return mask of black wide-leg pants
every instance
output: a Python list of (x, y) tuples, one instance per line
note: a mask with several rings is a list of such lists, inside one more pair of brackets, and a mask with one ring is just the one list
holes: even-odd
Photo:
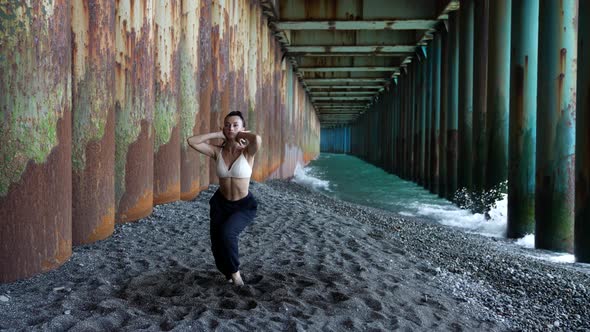
[(220, 272), (224, 274), (227, 279), (231, 278), (231, 274), (239, 271), (239, 261), (238, 238), (239, 234), (252, 222), (256, 215), (257, 207), (257, 203), (253, 195), (249, 192), (247, 196), (237, 201), (228, 201), (218, 189), (209, 201), (210, 207), (210, 231), (211, 247), (216, 266)]

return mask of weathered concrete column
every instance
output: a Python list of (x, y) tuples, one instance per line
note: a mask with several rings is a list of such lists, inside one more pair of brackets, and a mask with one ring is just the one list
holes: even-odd
[(91, 243), (106, 238), (114, 232), (115, 209), (114, 168), (115, 146), (115, 111), (114, 104), (115, 82), (115, 1), (85, 1), (77, 0), (71, 2), (72, 18), (72, 77), (72, 194), (72, 245)]
[(432, 40), (426, 48), (425, 77), (424, 75), (424, 91), (425, 95), (424, 104), (424, 173), (424, 181), (423, 185), (425, 189), (430, 189), (431, 177), (430, 179), (431, 158), (430, 139), (432, 124), (432, 52), (432, 45)]
[(511, 0), (495, 0), (490, 2), (489, 17), (488, 80), (487, 91), (487, 134), (488, 148), (485, 189), (489, 190), (496, 187), (507, 179), (508, 159), (508, 137), (510, 70), (510, 50)]
[(116, 74), (115, 78), (116, 88), (115, 182), (116, 208), (116, 222), (134, 221), (151, 214), (153, 205), (153, 134), (154, 86), (154, 56), (153, 49), (154, 41), (153, 22), (154, 18), (153, 0), (122, 0), (116, 3)]
[(410, 137), (412, 141), (412, 147), (411, 151), (412, 155), (412, 162), (411, 175), (410, 180), (417, 183), (418, 177), (418, 146), (420, 143), (418, 140), (418, 126), (420, 114), (419, 110), (420, 106), (420, 61), (415, 55), (412, 64), (412, 106), (411, 104), (412, 111), (412, 136)]
[(406, 179), (407, 161), (407, 131), (406, 133), (407, 125), (407, 102), (408, 98), (407, 79), (407, 68), (404, 74), (399, 77), (400, 81), (401, 88), (400, 99), (400, 145), (401, 149), (400, 154), (400, 159), (401, 163), (400, 168), (400, 172), (399, 176), (404, 179)]
[(473, 161), (472, 184), (474, 192), (479, 193), (484, 190), (485, 185), (485, 181), (487, 153), (486, 126), (487, 98), (488, 70), (488, 51), (489, 7), (489, 0), (480, 0), (475, 2), (475, 15), (478, 19), (477, 24), (475, 24), (474, 33), (476, 37), (474, 43), (474, 81), (473, 92), (474, 96), (473, 103)]
[(461, 4), (459, 15), (460, 24), (459, 59), (459, 98), (458, 121), (458, 154), (457, 158), (460, 162), (457, 163), (457, 187), (471, 189), (472, 185), (472, 177), (473, 165), (472, 161), (473, 147), (473, 129), (472, 125), (473, 109), (473, 98), (474, 82), (473, 78), (474, 70), (474, 20), (475, 0), (463, 0)]
[(439, 187), (438, 196), (442, 198), (447, 198), (447, 137), (447, 116), (449, 105), (449, 85), (452, 84), (449, 79), (449, 31), (448, 20), (445, 24), (445, 28), (440, 32), (442, 40), (441, 67), (441, 85), (440, 112), (439, 153)]
[(0, 95), (0, 143), (0, 249), (0, 282), (8, 282), (27, 277), (56, 268), (62, 264), (70, 257), (72, 250), (72, 213), (71, 82), (71, 10), (69, 0), (47, 1), (17, 1), (3, 2), (0, 38)]
[(433, 49), (432, 60), (433, 61), (432, 66), (432, 99), (431, 103), (432, 107), (431, 123), (430, 146), (431, 154), (430, 161), (431, 183), (430, 190), (433, 194), (437, 194), (439, 191), (440, 158), (439, 160), (440, 133), (441, 79), (441, 64), (442, 38), (440, 33), (436, 33), (431, 44)]
[(538, 34), (539, 0), (513, 0), (512, 12), (511, 71), (510, 94), (509, 151), (508, 192), (508, 203), (507, 236), (511, 238), (518, 238), (534, 232), (535, 170), (537, 93), (538, 53)]
[(459, 33), (460, 29), (459, 20), (459, 13), (455, 11), (449, 14), (448, 70), (448, 88), (446, 134), (446, 198), (452, 200), (457, 189), (458, 139), (458, 122), (459, 94)]
[(415, 181), (415, 177), (416, 163), (417, 162), (415, 146), (416, 146), (416, 123), (417, 109), (416, 105), (417, 97), (417, 73), (418, 61), (414, 58), (412, 62), (409, 67), (410, 71), (410, 102), (409, 109), (410, 113), (409, 120), (409, 136), (408, 138), (410, 143), (409, 150), (409, 170), (408, 179), (411, 181)]
[(543, 76), (538, 79), (538, 97), (537, 132), (542, 134), (537, 135), (535, 214), (536, 219), (535, 238), (535, 246), (539, 248), (573, 252), (574, 203), (575, 199), (574, 186), (575, 168), (576, 82), (577, 60), (577, 18), (578, 0), (551, 1), (544, 0), (540, 2), (539, 43), (539, 67)]
[(420, 104), (419, 112), (420, 116), (419, 131), (419, 143), (420, 141), (419, 149), (418, 184), (423, 186), (426, 181), (426, 120), (427, 98), (427, 60), (425, 47), (421, 47), (420, 78)]
[(401, 80), (396, 79), (396, 84), (394, 92), (395, 93), (394, 100), (395, 132), (394, 142), (395, 146), (394, 174), (400, 176), (400, 164), (401, 166), (400, 151), (402, 150), (400, 134), (401, 134), (400, 124), (401, 114), (400, 103), (401, 105)]
[[(577, 261), (590, 263), (590, 129), (590, 36), (588, 33), (590, 30), (590, 20), (585, 19), (577, 22), (579, 25), (578, 30), (583, 32), (578, 34), (578, 75), (577, 79), (576, 150), (576, 182), (575, 187), (576, 193), (575, 204), (576, 208), (575, 213), (575, 243), (574, 248)], [(590, 2), (586, 1), (579, 1), (578, 17), (590, 18)]]
[(155, 18), (154, 22), (155, 28), (155, 88), (154, 125), (154, 204), (161, 204), (175, 201), (180, 199), (180, 137), (179, 112), (180, 54), (180, 41), (181, 5), (180, 0), (155, 0)]
[(432, 117), (433, 104), (432, 106), (433, 86), (432, 82), (433, 80), (433, 41), (431, 41), (427, 48), (426, 59), (426, 70), (425, 87), (426, 91), (425, 110), (425, 160), (425, 168), (424, 172), (425, 174), (424, 189), (430, 189), (432, 181), (431, 174), (431, 147), (432, 123), (433, 115)]

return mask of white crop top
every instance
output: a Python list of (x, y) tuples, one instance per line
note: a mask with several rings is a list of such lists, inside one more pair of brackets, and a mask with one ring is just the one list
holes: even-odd
[(235, 160), (230, 169), (227, 167), (220, 149), (217, 155), (217, 161), (216, 166), (217, 174), (219, 178), (250, 178), (252, 173), (252, 169), (249, 164), (243, 153)]

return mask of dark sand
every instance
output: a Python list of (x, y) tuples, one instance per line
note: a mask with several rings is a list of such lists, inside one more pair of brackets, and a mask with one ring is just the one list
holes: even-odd
[(502, 239), (492, 239), (417, 220), (411, 220), (378, 210), (338, 201), (286, 181), (275, 180), (264, 183), (253, 183), (251, 189), (260, 204), (256, 221), (242, 235), (240, 245), (243, 277), (247, 285), (239, 289), (227, 283), (214, 267), (208, 234), (208, 201), (216, 188), (212, 187), (190, 202), (177, 202), (155, 207), (153, 215), (138, 222), (117, 226), (113, 236), (99, 243), (74, 248), (73, 257), (57, 270), (22, 281), (0, 285), (0, 329), (31, 331), (117, 331), (121, 330), (230, 331), (332, 331), (355, 330), (383, 331), (480, 330), (590, 330), (590, 272), (575, 265), (551, 263), (528, 257), (526, 251)]

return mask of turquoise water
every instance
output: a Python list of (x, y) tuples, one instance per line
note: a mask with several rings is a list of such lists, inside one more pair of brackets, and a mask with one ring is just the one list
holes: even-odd
[[(389, 211), (403, 217), (416, 217), (456, 228), (466, 232), (474, 233), (501, 238), (506, 236), (507, 212), (507, 197), (505, 194), (502, 200), (496, 202), (496, 206), (489, 212), (491, 219), (487, 219), (481, 214), (475, 214), (466, 209), (461, 209), (445, 199), (440, 198), (415, 183), (404, 180), (358, 158), (350, 155), (325, 153), (321, 153), (319, 157), (304, 168), (297, 166), (293, 181), (338, 199), (354, 203), (378, 208)], [(561, 262), (574, 262), (574, 255), (554, 253), (539, 253), (535, 249), (530, 256)], [(534, 234), (529, 234), (515, 244), (528, 248), (534, 248)]]
[(416, 209), (420, 204), (435, 205), (453, 208), (454, 206), (446, 200), (442, 199), (426, 190), (422, 187), (412, 182), (404, 180), (358, 158), (351, 155), (322, 153), (317, 160), (312, 161), (305, 169), (305, 175), (328, 182), (327, 185), (316, 186), (317, 189), (327, 194), (343, 200), (360, 204), (384, 209), (404, 215), (415, 215)]

